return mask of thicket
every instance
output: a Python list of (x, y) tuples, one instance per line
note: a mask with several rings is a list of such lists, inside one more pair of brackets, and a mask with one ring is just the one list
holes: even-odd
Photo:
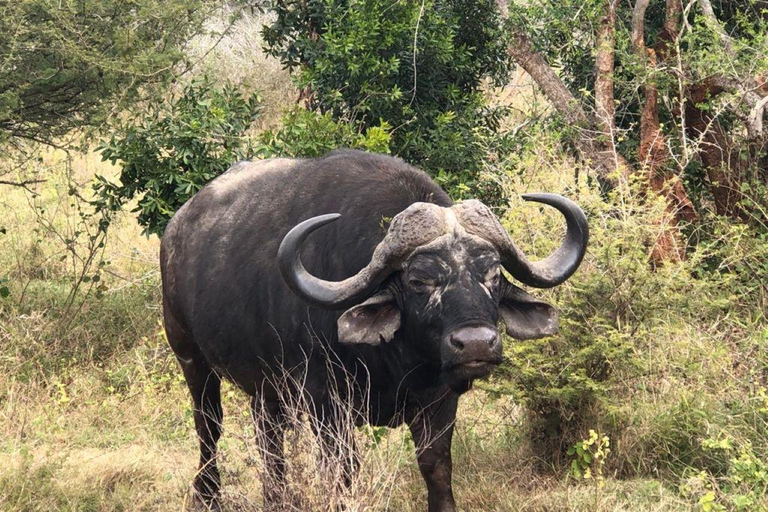
[(215, 3), (202, 0), (140, 0), (129, 2), (118, 0), (15, 0), (3, 3), (0, 13), (0, 146), (10, 145), (16, 148), (26, 143), (41, 143), (59, 146), (68, 145), (66, 135), (76, 130), (99, 126), (137, 99), (143, 87), (170, 78), (176, 65), (185, 58), (183, 45), (194, 35), (200, 32)]
[(446, 185), (462, 195), (469, 192), (493, 201), (493, 189), (480, 178), (489, 154), (488, 147), (500, 125), (504, 108), (490, 105), (482, 86), (506, 84), (511, 69), (501, 17), (493, 0), (402, 2), (375, 0), (311, 0), (307, 2), (275, 2), (276, 21), (263, 30), (267, 49), (295, 74), (296, 82), (308, 107), (354, 125), (360, 132), (385, 122), (391, 127), (390, 151), (441, 178)]
[[(619, 476), (661, 475), (698, 501), (713, 492), (713, 506), (722, 505), (728, 510), (762, 510), (765, 505), (764, 467), (759, 462), (768, 456), (768, 413), (766, 398), (768, 370), (768, 327), (765, 316), (768, 294), (765, 284), (768, 237), (761, 224), (735, 223), (712, 212), (702, 217), (692, 231), (686, 259), (655, 266), (648, 261), (663, 226), (658, 222), (667, 215), (664, 197), (649, 198), (640, 179), (612, 191), (608, 198), (589, 180), (532, 172), (545, 164), (578, 170), (561, 149), (548, 154), (561, 143), (540, 128), (516, 156), (518, 174), (508, 178), (509, 189), (554, 189), (576, 197), (590, 218), (591, 247), (579, 272), (565, 285), (544, 295), (560, 307), (560, 335), (551, 338), (523, 342), (508, 340), (505, 365), (490, 380), (478, 385), (491, 393), (510, 394), (526, 407), (528, 438), (540, 469), (569, 472), (575, 457), (571, 448), (588, 439), (591, 429), (611, 439), (611, 452), (604, 462), (606, 471)], [(531, 241), (526, 250), (545, 255), (554, 249), (561, 220), (545, 211), (536, 217), (515, 201), (504, 219), (515, 240)], [(742, 499), (751, 505), (734, 505)]]
[[(532, 254), (548, 254), (560, 238), (560, 217), (545, 210), (538, 214), (517, 199), (517, 193), (545, 190), (573, 197), (589, 215), (592, 238), (589, 252), (579, 272), (564, 286), (539, 294), (556, 303), (561, 312), (561, 334), (547, 339), (522, 342), (506, 340), (506, 364), (488, 381), (477, 384), (493, 394), (514, 396), (525, 408), (528, 443), (540, 469), (626, 476), (660, 476), (706, 510), (765, 510), (768, 449), (768, 252), (765, 119), (768, 27), (765, 2), (677, 2), (593, 0), (586, 2), (397, 2), (324, 0), (303, 2), (276, 1), (264, 32), (267, 49), (292, 71), (301, 104), (286, 109), (278, 125), (257, 132), (251, 129), (263, 106), (250, 86), (183, 77), (161, 100), (136, 104), (101, 148), (102, 156), (121, 167), (119, 180), (99, 178), (96, 203), (107, 214), (134, 202), (146, 232), (159, 234), (174, 211), (198, 189), (241, 157), (318, 156), (341, 145), (394, 154), (425, 168), (457, 199), (477, 195), (496, 206), (514, 239)], [(492, 87), (507, 82), (516, 63), (527, 71), (537, 87), (498, 92)], [(11, 301), (21, 290), (9, 282)]]
[(158, 103), (150, 103), (142, 117), (127, 119), (114, 128), (118, 134), (97, 147), (103, 158), (114, 164), (121, 162), (120, 184), (116, 184), (102, 177), (98, 177), (94, 188), (98, 198), (95, 202), (96, 211), (106, 214), (119, 210), (134, 197), (140, 197), (134, 211), (138, 212), (137, 220), (147, 233), (161, 234), (172, 215), (205, 184), (222, 173), (235, 162), (245, 159), (251, 145), (245, 133), (259, 114), (262, 102), (257, 94), (244, 95), (232, 85), (217, 86), (206, 77), (193, 81), (176, 96)]
[[(500, 202), (498, 182), (489, 175), (487, 161), (507, 148), (496, 135), (506, 109), (491, 105), (482, 90), (483, 86), (505, 84), (510, 68), (500, 16), (493, 1), (411, 3), (356, 0), (349, 2), (315, 0), (308, 2), (276, 2), (272, 7), (277, 17), (263, 29), (266, 49), (292, 71), (305, 107), (285, 112), (281, 127), (256, 138), (260, 141), (243, 154), (254, 156), (317, 156), (341, 145), (396, 154), (433, 174), (457, 198), (478, 196), (493, 204)], [(175, 171), (152, 170), (152, 159), (158, 148), (147, 148), (139, 155), (132, 139), (137, 130), (118, 130), (120, 140), (113, 138), (103, 156), (149, 176), (157, 172), (174, 175)], [(100, 187), (109, 202), (140, 195), (144, 189), (125, 184)], [(196, 191), (223, 168), (208, 165), (205, 172), (182, 170), (186, 180)], [(159, 233), (174, 209), (159, 205), (161, 219), (140, 219), (150, 231)], [(245, 136), (248, 127), (240, 124), (227, 126), (229, 140)], [(236, 97), (221, 105), (228, 111), (240, 110)], [(186, 143), (174, 140), (170, 145), (178, 154), (186, 151)], [(199, 102), (212, 90), (188, 90), (186, 94), (199, 95)], [(187, 108), (175, 99), (163, 109)], [(161, 183), (166, 195), (175, 191), (173, 183)], [(142, 113), (145, 118), (156, 119), (156, 107)], [(125, 182), (134, 182), (135, 170), (126, 174)], [(150, 193), (141, 209), (158, 194)], [(160, 127), (148, 126), (143, 129), (149, 132)], [(213, 148), (199, 148), (204, 154)]]

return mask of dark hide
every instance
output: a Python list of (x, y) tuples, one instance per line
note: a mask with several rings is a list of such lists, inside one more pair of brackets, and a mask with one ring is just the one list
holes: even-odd
[[(307, 306), (286, 287), (278, 270), (276, 257), (281, 240), (293, 226), (311, 217), (339, 212), (341, 219), (312, 233), (302, 247), (301, 258), (308, 271), (321, 278), (337, 282), (356, 273), (370, 261), (375, 247), (386, 236), (389, 220), (415, 202), (426, 202), (449, 208), (453, 201), (425, 174), (392, 157), (341, 150), (319, 159), (281, 159), (240, 163), (208, 185), (179, 210), (166, 229), (161, 246), (164, 316), (168, 339), (182, 367), (195, 404), (195, 422), (201, 445), (200, 472), (195, 482), (195, 489), (204, 502), (215, 506), (220, 482), (214, 456), (222, 418), (218, 379), (228, 378), (254, 398), (254, 408), (274, 420), (267, 433), (267, 466), (279, 482), (283, 474), (280, 400), (271, 378), (285, 369), (306, 372), (305, 391), (320, 412), (329, 398), (328, 382), (355, 376), (357, 389), (369, 391), (370, 402), (362, 404), (363, 396), (346, 397), (368, 413), (369, 424), (394, 426), (408, 421), (417, 445), (419, 465), (428, 487), (430, 512), (455, 510), (450, 481), (450, 441), (458, 397), (474, 378), (486, 375), (501, 359), (501, 346), (496, 329), (500, 314), (510, 334), (523, 338), (550, 334), (557, 328), (553, 309), (506, 282), (499, 272), (499, 255), (491, 244), (470, 235), (458, 245), (448, 239), (416, 252), (366, 301), (345, 311), (330, 311)], [(339, 374), (329, 375), (328, 354), (332, 352)], [(274, 488), (265, 488), (265, 500), (277, 499)]]

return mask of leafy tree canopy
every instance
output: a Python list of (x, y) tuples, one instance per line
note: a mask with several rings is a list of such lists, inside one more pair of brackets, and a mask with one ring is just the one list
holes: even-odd
[(104, 213), (105, 222), (109, 222), (109, 213), (118, 210), (127, 202), (136, 197), (141, 197), (134, 211), (138, 212), (138, 221), (148, 233), (161, 234), (173, 214), (205, 184), (226, 170), (229, 166), (250, 154), (251, 140), (245, 135), (261, 109), (260, 98), (255, 94), (245, 96), (232, 86), (215, 87), (207, 77), (191, 82), (179, 95), (170, 97), (164, 101), (151, 103), (138, 121), (132, 119), (119, 126), (109, 141), (103, 143), (98, 147), (103, 159), (122, 164), (119, 185), (97, 175), (96, 189), (96, 209)]
[(15, 141), (26, 140), (55, 145), (60, 137), (74, 128), (97, 126), (111, 113), (116, 112), (135, 96), (142, 85), (167, 77), (172, 68), (183, 56), (181, 48), (190, 35), (201, 29), (204, 17), (214, 3), (204, 0), (15, 0), (2, 3), (0, 10), (0, 145)]
[(332, 0), (275, 1), (276, 21), (263, 31), (268, 50), (293, 71), (310, 107), (359, 126), (361, 131), (385, 122), (391, 127), (391, 152), (434, 173), (448, 172), (459, 182), (474, 182), (487, 154), (487, 135), (497, 128), (501, 113), (489, 107), (480, 91), (485, 81), (504, 83), (510, 69), (501, 19), (492, 0), (453, 1), (449, 0), (425, 0), (421, 2), (381, 0)]

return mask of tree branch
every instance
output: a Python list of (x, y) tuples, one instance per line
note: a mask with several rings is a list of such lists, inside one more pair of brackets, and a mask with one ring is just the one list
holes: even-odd
[(555, 108), (567, 122), (580, 130), (575, 143), (583, 158), (590, 161), (596, 168), (598, 174), (608, 185), (615, 186), (615, 180), (612, 176), (618, 169), (620, 176), (627, 177), (631, 172), (631, 167), (624, 157), (611, 148), (607, 149), (597, 141), (598, 131), (596, 122), (585, 111), (540, 53), (535, 51), (528, 36), (518, 30), (513, 30), (508, 53), (532, 78)]
[[(650, 0), (637, 0), (632, 14), (632, 47), (639, 61), (645, 65), (647, 73), (641, 87), (644, 98), (641, 114), (640, 127), (640, 140), (638, 155), (643, 172), (647, 174), (649, 189), (665, 198), (667, 214), (666, 218), (658, 220), (659, 232), (650, 255), (651, 260), (655, 265), (667, 261), (677, 261), (685, 258), (685, 245), (678, 229), (679, 219), (693, 220), (696, 216), (694, 208), (680, 180), (670, 169), (671, 154), (667, 145), (667, 137), (661, 126), (659, 116), (659, 95), (655, 73), (657, 65), (657, 51), (646, 46), (644, 35), (645, 27), (645, 16)], [(669, 52), (669, 39), (677, 30), (675, 21), (679, 19), (679, 5), (677, 0), (667, 0), (664, 29), (659, 35), (655, 47), (660, 49), (663, 59)]]
[[(720, 81), (723, 88), (741, 95), (743, 100), (751, 110), (747, 116), (739, 116), (745, 124), (750, 139), (756, 139), (763, 136), (763, 119), (768, 102), (768, 96), (761, 97), (756, 91), (766, 84), (760, 84), (750, 77), (745, 85), (738, 80), (722, 77)], [(736, 57), (733, 41), (723, 28), (714, 11), (710, 0), (697, 0), (703, 14), (708, 21), (711, 28), (717, 32), (727, 54), (732, 57)]]
[(750, 112), (748, 117), (747, 126), (754, 136), (758, 136), (762, 134), (763, 128), (763, 116), (767, 106), (768, 108), (768, 96), (766, 96), (755, 103)]
[(569, 123), (586, 128), (591, 125), (591, 121), (576, 99), (570, 92), (546, 61), (543, 56), (534, 50), (528, 36), (518, 31), (512, 31), (512, 43), (508, 48), (509, 55), (529, 74), (551, 102), (555, 108)]
[(712, 29), (717, 32), (726, 51), (731, 56), (735, 55), (735, 52), (733, 48), (733, 42), (730, 36), (725, 31), (721, 25), (715, 14), (710, 0), (698, 0), (699, 5), (704, 15), (708, 20)]
[(42, 179), (32, 179), (30, 180), (26, 180), (18, 182), (5, 180), (0, 180), (0, 185), (5, 185), (19, 187), (23, 188), (30, 192), (34, 192), (29, 187), (29, 185), (32, 185), (46, 182), (48, 180)]
[(650, 0), (637, 0), (637, 1), (633, 10), (632, 20), (631, 39), (634, 50), (638, 55), (645, 52), (644, 30), (645, 24), (645, 14)]
[(725, 76), (718, 75), (707, 78), (693, 88), (696, 93), (692, 98), (699, 103), (724, 92), (729, 92), (739, 96), (749, 109), (749, 113), (745, 115), (737, 110), (729, 109), (745, 123), (749, 139), (759, 139), (763, 134), (763, 119), (768, 103), (768, 96), (764, 97), (757, 93), (765, 84), (758, 84), (749, 79), (749, 83), (743, 83), (737, 79)]

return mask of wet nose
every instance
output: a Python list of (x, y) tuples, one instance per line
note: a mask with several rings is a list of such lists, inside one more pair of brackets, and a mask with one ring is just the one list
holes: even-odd
[(473, 326), (460, 328), (450, 335), (450, 343), (457, 351), (481, 350), (495, 347), (498, 342), (498, 330), (484, 326)]

